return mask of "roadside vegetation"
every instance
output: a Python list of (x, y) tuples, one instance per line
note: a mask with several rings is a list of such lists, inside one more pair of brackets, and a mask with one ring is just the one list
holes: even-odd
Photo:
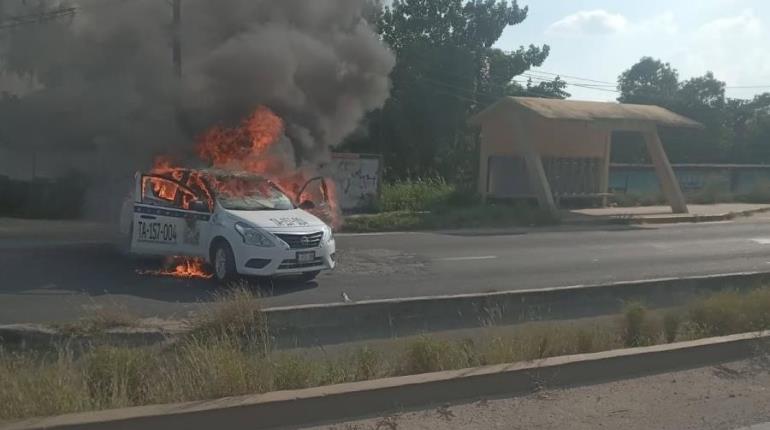
[(770, 287), (745, 293), (723, 292), (699, 299), (684, 307), (659, 311), (647, 309), (642, 302), (627, 303), (620, 315), (571, 321), (527, 323), (510, 327), (488, 327), (480, 330), (485, 334), (469, 336), (426, 335), (341, 348), (277, 351), (272, 349), (265, 321), (257, 301), (247, 289), (237, 288), (221, 295), (215, 305), (189, 322), (189, 332), (174, 342), (148, 347), (119, 347), (94, 344), (85, 348), (62, 345), (52, 351), (0, 351), (0, 421), (92, 410), (216, 398), (220, 397), (301, 388), (395, 376), (537, 359), (554, 356), (658, 344), (770, 328)]
[(507, 204), (503, 203), (483, 204), (475, 190), (461, 188), (451, 184), (439, 177), (398, 181), (383, 185), (381, 197), (377, 207), (379, 213), (348, 216), (342, 229), (352, 232), (401, 231), (491, 227), (534, 226), (554, 224), (558, 222), (551, 214), (525, 202)]

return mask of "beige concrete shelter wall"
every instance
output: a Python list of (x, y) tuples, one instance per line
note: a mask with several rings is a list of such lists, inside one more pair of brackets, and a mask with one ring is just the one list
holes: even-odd
[(603, 159), (609, 155), (609, 149), (611, 130), (605, 127), (598, 127), (586, 121), (569, 121), (548, 119), (528, 114), (511, 107), (496, 112), (481, 123), (479, 192), (485, 195), (488, 175), (488, 160), (490, 156), (498, 155), (507, 156), (523, 156), (525, 147), (517, 138), (519, 134), (513, 125), (517, 122), (513, 115), (518, 116), (526, 126), (528, 139), (537, 153), (543, 157), (599, 158)]
[(663, 191), (675, 213), (687, 213), (686, 203), (661, 142), (657, 130), (659, 126), (668, 126), (702, 128), (697, 122), (657, 106), (519, 97), (506, 97), (470, 119), (470, 123), (481, 127), (480, 161), (478, 183), (479, 191), (486, 200), (489, 174), (489, 158), (494, 155), (520, 156), (524, 161), (529, 184), (541, 207), (553, 212), (557, 209), (542, 159), (552, 157), (577, 158), (599, 158), (604, 161), (600, 187), (606, 191), (607, 185), (612, 131), (621, 130), (642, 132)]

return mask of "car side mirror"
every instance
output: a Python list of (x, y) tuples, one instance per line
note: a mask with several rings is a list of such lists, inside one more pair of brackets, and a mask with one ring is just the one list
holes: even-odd
[(190, 205), (190, 209), (191, 211), (202, 212), (209, 212), (209, 207), (204, 201), (198, 200), (194, 200)]
[(299, 208), (305, 210), (307, 210), (314, 209), (316, 205), (311, 201), (309, 200), (304, 200), (299, 204)]

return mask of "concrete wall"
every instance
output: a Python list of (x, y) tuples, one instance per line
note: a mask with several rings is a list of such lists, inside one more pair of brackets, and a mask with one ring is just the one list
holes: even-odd
[[(723, 191), (735, 194), (747, 194), (753, 192), (762, 187), (770, 187), (770, 166), (758, 165), (703, 165), (681, 164), (672, 166), (682, 189), (686, 193), (697, 192), (707, 186), (716, 187)], [(654, 168), (650, 165), (611, 164), (610, 169), (609, 187), (615, 194), (630, 194), (643, 196), (660, 194), (660, 189)]]
[(382, 159), (381, 155), (345, 153), (333, 153), (331, 162), (322, 167), (321, 171), (324, 176), (332, 178), (336, 184), (337, 194), (341, 208), (346, 211), (360, 211), (370, 209), (379, 197), (382, 171)]

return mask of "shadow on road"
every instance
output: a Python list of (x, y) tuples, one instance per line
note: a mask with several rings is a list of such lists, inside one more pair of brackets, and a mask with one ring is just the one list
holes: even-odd
[[(215, 281), (204, 279), (182, 279), (165, 276), (140, 274), (136, 272), (160, 268), (162, 262), (155, 260), (133, 260), (117, 253), (111, 245), (74, 245), (41, 248), (19, 249), (0, 249), (0, 294), (39, 294), (48, 291), (68, 291), (97, 296), (109, 294), (114, 295), (126, 295), (162, 301), (188, 303), (212, 301), (215, 293), (223, 289)], [(279, 296), (315, 288), (319, 285), (314, 282), (302, 282), (290, 278), (277, 280), (249, 280), (248, 285), (257, 295), (265, 297)]]

